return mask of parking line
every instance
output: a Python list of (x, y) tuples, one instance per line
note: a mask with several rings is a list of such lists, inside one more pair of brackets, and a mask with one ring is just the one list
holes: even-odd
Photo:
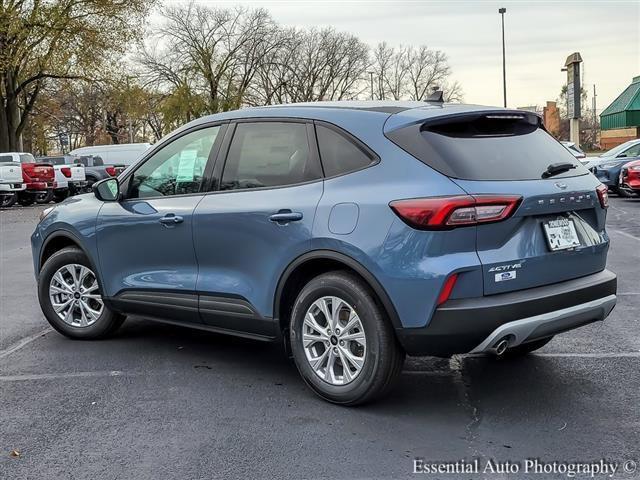
[(37, 333), (24, 338), (13, 344), (8, 347), (0, 352), (0, 359), (1, 359), (19, 350), (32, 342), (45, 335), (53, 330), (51, 327), (48, 327), (43, 330)]
[(5, 376), (0, 376), (0, 382), (28, 381), (37, 380), (62, 379), (69, 378), (82, 378), (105, 377), (116, 377), (126, 375), (121, 371), (116, 370), (112, 371), (98, 371), (78, 372), (60, 373), (38, 374), (9, 375)]
[(547, 357), (567, 358), (571, 357), (582, 358), (640, 358), (640, 351), (638, 352), (630, 352), (608, 353), (543, 353), (545, 352), (537, 353), (533, 353), (534, 356)]
[(608, 231), (613, 232), (617, 234), (619, 234), (628, 238), (633, 239), (637, 241), (640, 241), (640, 238), (626, 232), (620, 230), (609, 228), (608, 227)]

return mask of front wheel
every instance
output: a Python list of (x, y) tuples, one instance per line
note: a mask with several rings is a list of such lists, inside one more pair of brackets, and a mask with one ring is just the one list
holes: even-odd
[(398, 344), (389, 320), (366, 284), (356, 275), (343, 271), (336, 271), (317, 276), (302, 289), (293, 307), (290, 326), (290, 336), (291, 348), (296, 365), (305, 382), (317, 395), (330, 402), (345, 405), (357, 405), (373, 400), (386, 392), (400, 372), (404, 361), (404, 352)]
[(633, 198), (637, 196), (637, 195), (634, 191), (623, 188), (619, 188), (618, 191), (618, 193), (621, 197), (626, 198)]
[(94, 339), (106, 337), (116, 331), (123, 322), (125, 317), (109, 310), (103, 301), (101, 289), (96, 275), (88, 259), (82, 251), (76, 248), (65, 248), (52, 255), (43, 266), (38, 279), (38, 295), (41, 308), (45, 316), (53, 328), (67, 337), (77, 339)]

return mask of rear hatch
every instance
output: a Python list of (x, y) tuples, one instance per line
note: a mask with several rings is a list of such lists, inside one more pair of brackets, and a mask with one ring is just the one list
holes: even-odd
[(545, 131), (538, 116), (526, 112), (498, 110), (442, 116), (423, 122), (413, 134), (420, 138), (407, 145), (407, 135), (387, 135), (412, 154), (448, 177), (476, 199), (486, 195), (509, 198), (519, 197), (517, 206), (509, 217), (496, 223), (479, 223), (474, 227), (460, 227), (476, 229), (476, 250), (482, 266), (484, 295), (507, 292), (551, 284), (595, 273), (605, 268), (608, 240), (605, 230), (605, 213), (606, 189), (596, 190), (600, 184), (577, 159)]

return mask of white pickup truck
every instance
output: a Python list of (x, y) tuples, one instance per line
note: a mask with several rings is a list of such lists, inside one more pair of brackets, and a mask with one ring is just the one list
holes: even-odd
[(23, 181), (22, 172), (21, 164), (16, 164), (12, 161), (2, 161), (2, 154), (0, 154), (0, 207), (10, 207), (16, 202), (18, 193), (26, 189), (26, 185)]
[(51, 156), (47, 157), (38, 157), (37, 161), (43, 163), (49, 163), (53, 165), (55, 172), (55, 179), (58, 187), (53, 191), (53, 200), (57, 203), (63, 200), (69, 196), (84, 192), (87, 185), (87, 181), (85, 173), (85, 167), (79, 163), (67, 163), (65, 156)]

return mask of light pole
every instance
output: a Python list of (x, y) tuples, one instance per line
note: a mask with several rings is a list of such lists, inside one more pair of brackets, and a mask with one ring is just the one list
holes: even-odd
[(503, 93), (504, 107), (507, 108), (506, 84), (506, 70), (505, 49), (505, 45), (504, 22), (504, 15), (506, 12), (506, 8), (502, 7), (504, 8), (499, 8), (499, 13), (501, 14), (502, 28), (502, 39), (503, 75)]
[(371, 96), (371, 100), (374, 100), (374, 83), (373, 78), (374, 72), (372, 71), (370, 71), (366, 73), (369, 73), (370, 77), (370, 82)]

